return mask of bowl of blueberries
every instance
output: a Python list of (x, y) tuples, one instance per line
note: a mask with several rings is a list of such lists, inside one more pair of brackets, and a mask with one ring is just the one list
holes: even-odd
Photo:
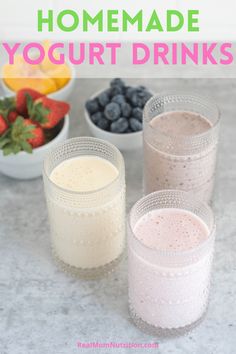
[(109, 141), (121, 150), (134, 150), (142, 147), (143, 113), (144, 107), (148, 100), (152, 97), (152, 93), (144, 86), (139, 86), (135, 87), (126, 85), (124, 81), (118, 78), (115, 78), (110, 83), (110, 87), (95, 94), (85, 103), (85, 114), (86, 120), (92, 135), (98, 138)]

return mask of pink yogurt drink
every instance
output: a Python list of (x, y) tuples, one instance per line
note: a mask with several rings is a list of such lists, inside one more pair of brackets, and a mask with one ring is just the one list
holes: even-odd
[(191, 192), (200, 199), (207, 202), (211, 201), (213, 192), (217, 153), (219, 113), (217, 107), (213, 104), (201, 98), (188, 95), (184, 96), (172, 95), (167, 96), (156, 96), (149, 101), (145, 109), (144, 118), (144, 184), (145, 194), (164, 189), (177, 189)]
[(214, 246), (214, 223), (211, 209), (206, 205), (193, 200), (187, 192), (169, 190), (152, 193), (139, 201), (131, 211), (130, 220), (131, 233), (129, 239), (129, 299), (131, 316), (138, 327), (153, 334), (166, 335), (173, 335), (183, 333), (193, 327), (201, 320), (207, 309), (210, 277)]

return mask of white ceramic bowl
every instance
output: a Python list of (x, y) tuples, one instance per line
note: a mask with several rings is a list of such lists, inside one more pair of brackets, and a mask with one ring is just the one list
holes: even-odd
[(59, 143), (63, 142), (68, 138), (69, 130), (69, 115), (67, 115), (64, 120), (63, 126), (61, 130), (58, 134), (53, 140), (46, 144), (33, 150), (32, 154), (27, 153), (23, 151), (15, 155), (4, 156), (2, 150), (0, 150), (0, 172), (3, 174), (16, 179), (31, 179), (36, 178), (42, 175), (43, 163), (45, 157), (47, 153)]
[[(128, 151), (142, 148), (143, 142), (143, 131), (121, 134), (116, 133), (112, 133), (108, 131), (103, 130), (95, 125), (92, 121), (90, 117), (89, 113), (85, 107), (85, 118), (89, 128), (92, 135), (100, 139), (106, 140), (116, 146), (119, 150), (124, 151)], [(105, 89), (100, 91), (93, 95), (90, 99), (94, 99), (96, 97), (105, 90)]]
[[(49, 97), (56, 100), (62, 101), (66, 101), (72, 92), (74, 86), (76, 74), (74, 66), (69, 63), (66, 64), (70, 67), (71, 73), (71, 78), (65, 86), (57, 91), (47, 95)], [(6, 84), (4, 80), (5, 79), (1, 79), (1, 85), (5, 94), (8, 96), (15, 96), (16, 92), (9, 88)], [(38, 89), (36, 88), (35, 88), (36, 90)]]

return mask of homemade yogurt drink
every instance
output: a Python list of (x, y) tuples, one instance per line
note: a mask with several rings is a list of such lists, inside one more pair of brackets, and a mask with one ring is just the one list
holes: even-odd
[[(49, 156), (45, 163), (45, 183), (53, 251), (55, 256), (66, 270), (85, 276), (92, 277), (100, 274), (113, 267), (120, 257), (124, 248), (125, 228), (125, 188), (123, 159), (119, 151), (108, 143), (92, 138), (76, 138), (65, 142), (54, 151), (54, 156)], [(56, 160), (58, 155), (61, 159), (55, 163), (49, 162)]]
[(169, 208), (164, 209), (154, 209), (143, 216), (137, 223), (134, 228), (134, 233), (138, 239), (150, 248), (165, 251), (186, 251), (194, 248), (198, 246), (208, 238), (209, 231), (205, 223), (201, 219), (191, 212), (181, 209)]
[(50, 178), (53, 183), (62, 188), (76, 192), (89, 192), (93, 191), (98, 190), (105, 187), (111, 183), (117, 178), (119, 173), (116, 167), (106, 160), (102, 158), (95, 156), (91, 156), (81, 156), (72, 158), (64, 161), (54, 168), (50, 175)]
[(207, 309), (211, 267), (214, 247), (214, 222), (211, 210), (207, 205), (192, 200), (191, 196), (186, 192), (169, 190), (152, 193), (139, 201), (131, 211), (130, 220), (131, 231), (129, 237), (129, 298), (131, 315), (134, 321), (140, 328), (155, 334), (164, 335), (171, 335), (183, 333), (198, 323), (203, 316)]
[(216, 107), (198, 97), (188, 95), (184, 96), (172, 95), (167, 96), (159, 96), (155, 97), (149, 101), (145, 109), (144, 118), (144, 186), (145, 194), (164, 189), (178, 189), (192, 192), (195, 196), (204, 201), (210, 202), (212, 197), (216, 164), (217, 153), (219, 113)]

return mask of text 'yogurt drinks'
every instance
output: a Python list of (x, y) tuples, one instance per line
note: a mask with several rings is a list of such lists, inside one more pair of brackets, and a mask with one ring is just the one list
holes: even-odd
[(206, 311), (208, 300), (209, 284), (214, 245), (213, 216), (211, 210), (204, 204), (197, 202), (191, 202), (191, 197), (184, 192), (178, 191), (160, 191), (149, 195), (140, 200), (131, 211), (130, 220), (131, 232), (129, 236), (129, 298), (131, 314), (136, 324), (142, 329), (148, 330), (152, 333), (170, 335), (183, 332), (196, 324), (203, 316)]
[(125, 187), (123, 158), (117, 149), (111, 145), (97, 139), (89, 138), (78, 138), (69, 140), (57, 149), (61, 150), (54, 153), (54, 157), (50, 157), (52, 161), (59, 156), (63, 156), (63, 160), (53, 166), (46, 162), (48, 170), (48, 176), (45, 180), (46, 192), (53, 248), (56, 258), (63, 262), (63, 266), (67, 265), (71, 271), (86, 276), (93, 277), (109, 268), (118, 260), (122, 253), (124, 245), (125, 229)]
[(144, 182), (145, 194), (164, 189), (178, 189), (192, 192), (200, 199), (209, 202), (212, 197), (214, 182), (217, 152), (219, 114), (217, 108), (200, 98), (192, 96), (184, 96), (171, 95), (167, 96), (158, 96), (150, 100), (145, 109), (144, 120)]

